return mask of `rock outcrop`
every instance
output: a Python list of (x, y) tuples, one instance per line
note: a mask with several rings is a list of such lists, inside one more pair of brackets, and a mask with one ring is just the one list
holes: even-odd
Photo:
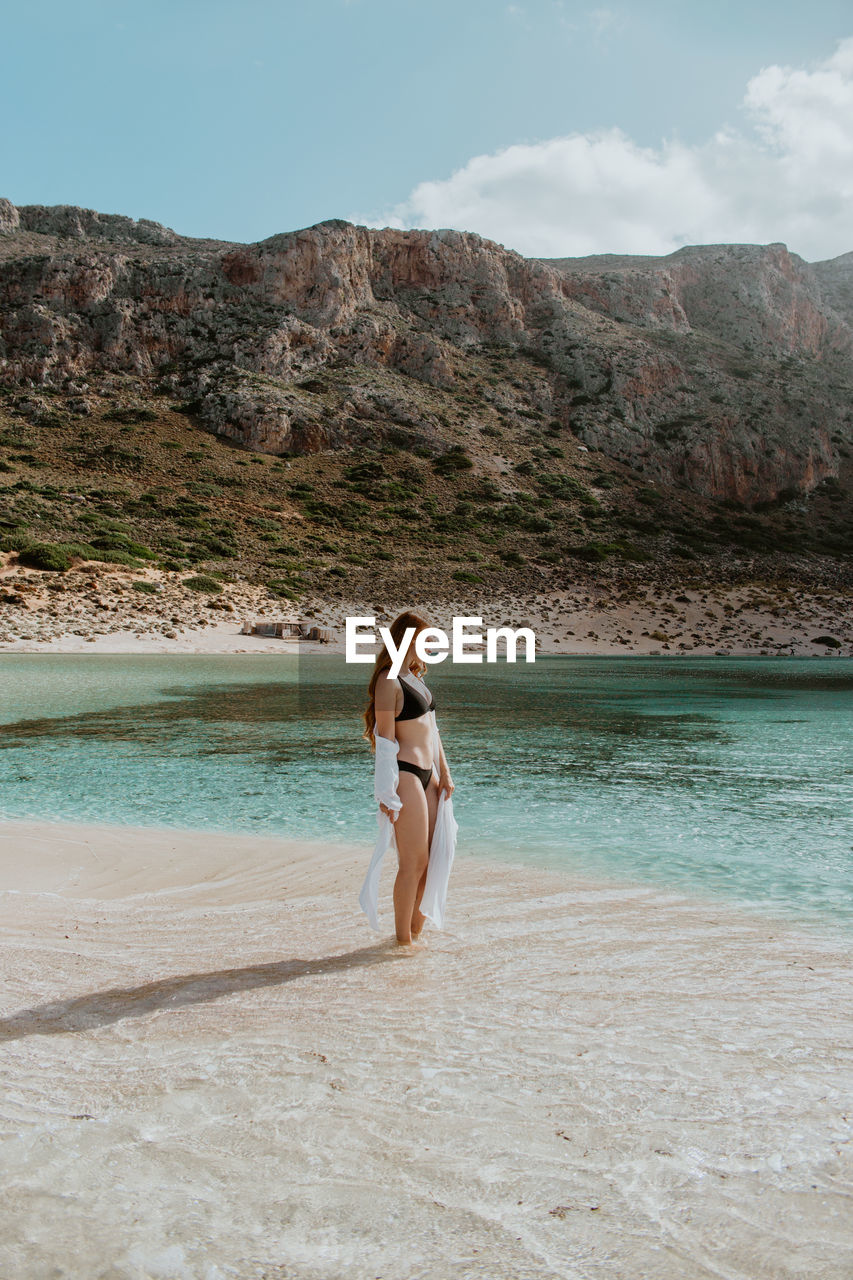
[(78, 404), (90, 388), (102, 393), (168, 391), (211, 430), (254, 450), (282, 454), (349, 447), (370, 440), (377, 397), (386, 397), (382, 414), (431, 447), (441, 447), (441, 424), (424, 418), (403, 393), (377, 385), (373, 410), (365, 407), (365, 378), (386, 370), (463, 397), (495, 351), (522, 356), (537, 372), (536, 384), (500, 373), (489, 380), (488, 395), (505, 412), (543, 421), (641, 469), (650, 480), (686, 486), (708, 496), (760, 503), (792, 489), (806, 491), (838, 470), (839, 452), (851, 445), (850, 387), (853, 380), (853, 255), (811, 267), (781, 245), (690, 247), (664, 258), (526, 259), (472, 233), (372, 230), (336, 220), (248, 245), (184, 238), (158, 224), (68, 207), (15, 206), (0, 200), (0, 382), (13, 391), (51, 390)]
[(587, 258), (551, 260), (551, 265), (562, 272), (570, 283), (572, 295), (589, 307), (623, 323), (681, 334), (701, 333), (755, 354), (809, 356), (820, 359), (836, 351), (853, 360), (853, 332), (832, 313), (833, 304), (818, 272), (832, 263), (811, 267), (780, 243), (766, 246), (728, 245), (689, 247), (662, 258), (601, 256)]

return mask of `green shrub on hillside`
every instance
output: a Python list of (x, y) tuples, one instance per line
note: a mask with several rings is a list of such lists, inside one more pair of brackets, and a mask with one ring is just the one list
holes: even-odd
[(71, 565), (71, 555), (65, 546), (60, 544), (40, 543), (31, 543), (19, 552), (19, 559), (20, 563), (29, 567), (52, 572), (63, 572), (69, 569)]
[[(372, 459), (368, 459), (360, 463), (347, 467), (344, 471), (344, 478), (355, 483), (373, 482), (384, 478), (385, 474), (384, 469), (381, 463)], [(295, 485), (290, 490), (302, 487)]]
[(603, 544), (596, 542), (586, 544), (565, 546), (562, 553), (566, 556), (590, 562), (601, 562), (607, 558), (608, 551)]
[[(98, 549), (89, 545), (72, 543), (67, 545), (71, 555), (77, 555), (84, 559), (91, 560), (103, 563), (120, 564), (134, 568), (143, 568), (143, 562), (136, 556), (127, 552), (116, 550), (112, 551)], [(157, 557), (152, 555), (152, 559)]]
[(286, 564), (278, 567), (286, 570), (287, 576), (271, 578), (264, 583), (270, 593), (281, 598), (294, 599), (298, 597), (301, 585), (300, 580), (300, 566), (293, 564)]
[(461, 445), (454, 445), (448, 451), (433, 460), (433, 469), (437, 474), (447, 476), (473, 467), (473, 463)]
[(577, 499), (587, 502), (595, 502), (593, 496), (582, 482), (574, 477), (560, 474), (540, 473), (536, 478), (536, 482), (542, 491), (559, 500), (566, 501)]
[(646, 562), (652, 559), (649, 553), (627, 540), (623, 539), (615, 539), (612, 543), (606, 544), (613, 553), (618, 555), (622, 558), (636, 563)]
[(183, 580), (183, 586), (197, 592), (211, 593), (216, 594), (221, 593), (222, 587), (215, 577), (199, 574)]
[[(21, 563), (27, 566), (61, 573), (69, 568), (73, 557), (103, 563), (120, 564), (135, 568), (142, 568), (142, 561), (136, 556), (124, 551), (103, 549), (86, 543), (71, 542), (63, 543), (49, 543), (41, 542), (15, 534), (12, 539), (3, 540), (16, 544), (6, 546), (6, 550), (18, 550)], [(146, 559), (154, 558), (152, 554), (146, 553)]]
[(593, 541), (588, 543), (572, 546), (563, 547), (563, 555), (592, 562), (600, 562), (612, 555), (634, 562), (642, 562), (650, 560), (651, 556), (640, 548), (624, 539), (617, 539), (610, 542)]
[(4, 524), (6, 532), (0, 535), (0, 552), (20, 551), (32, 541), (24, 526), (17, 526), (10, 522)]
[(115, 532), (108, 532), (92, 538), (91, 546), (99, 551), (117, 551), (142, 559), (156, 559), (156, 553), (143, 545), (131, 540), (127, 535)]
[(282, 525), (280, 520), (257, 516), (248, 516), (246, 519), (246, 524), (253, 529), (264, 532), (273, 533), (280, 536), (282, 532)]
[(554, 528), (553, 522), (528, 510), (518, 503), (510, 503), (496, 511), (493, 515), (495, 519), (527, 532), (538, 533), (550, 533)]
[(197, 553), (199, 559), (231, 558), (237, 555), (237, 547), (235, 543), (214, 537), (201, 539), (194, 544), (193, 551)]
[(498, 501), (502, 498), (502, 494), (499, 488), (492, 480), (484, 478), (479, 483), (476, 489), (470, 491), (470, 496), (477, 501), (486, 502), (491, 502)]
[(513, 548), (507, 549), (498, 549), (497, 553), (501, 561), (506, 565), (510, 567), (520, 567), (526, 563), (525, 557), (520, 552)]
[(146, 408), (130, 406), (118, 406), (109, 410), (103, 415), (105, 421), (130, 424), (156, 421), (158, 416), (156, 412)]

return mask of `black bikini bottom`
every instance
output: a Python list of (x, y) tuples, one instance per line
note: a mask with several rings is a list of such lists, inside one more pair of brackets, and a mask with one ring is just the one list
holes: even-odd
[(426, 768), (422, 768), (410, 762), (398, 760), (398, 769), (402, 771), (410, 772), (416, 775), (420, 780), (425, 792), (433, 775), (432, 767)]

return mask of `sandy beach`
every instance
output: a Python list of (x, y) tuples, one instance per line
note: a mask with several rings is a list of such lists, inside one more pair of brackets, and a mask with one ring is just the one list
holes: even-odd
[[(538, 653), (577, 655), (639, 654), (853, 656), (853, 599), (848, 588), (787, 586), (769, 582), (691, 584), (682, 577), (657, 581), (581, 577), (571, 588), (500, 594), (486, 600), (468, 595), (438, 600), (422, 599), (414, 582), (396, 599), (308, 595), (298, 600), (276, 600), (262, 588), (244, 583), (223, 583), (221, 594), (211, 599), (186, 587), (184, 575), (152, 569), (131, 572), (112, 566), (82, 564), (61, 577), (20, 566), (14, 556), (0, 554), (0, 652), (188, 653), (343, 652), (346, 617), (372, 615), (385, 624), (404, 609), (415, 608), (450, 632), (453, 616), (482, 615), (484, 627), (527, 626), (535, 631)], [(327, 645), (243, 633), (253, 622), (306, 621), (329, 631)]]
[[(853, 656), (853, 603), (846, 595), (833, 591), (779, 593), (760, 586), (682, 588), (665, 593), (642, 589), (627, 594), (605, 583), (545, 595), (509, 596), (478, 604), (466, 599), (416, 602), (419, 610), (450, 633), (453, 616), (482, 615), (484, 627), (527, 626), (534, 630), (539, 654), (594, 655), (709, 655)], [(343, 652), (346, 616), (373, 616), (386, 624), (401, 610), (413, 607), (409, 598), (372, 604), (363, 600), (312, 600), (278, 605), (246, 593), (224, 619), (222, 610), (180, 600), (168, 607), (179, 609), (183, 616), (165, 624), (160, 615), (117, 594), (111, 608), (115, 616), (107, 623), (97, 606), (73, 593), (59, 613), (39, 596), (44, 575), (33, 575), (33, 589), (26, 606), (0, 603), (0, 652), (185, 653), (250, 653)], [(323, 644), (241, 633), (243, 621), (292, 621), (305, 618), (329, 630), (330, 642)]]
[(842, 938), (643, 886), (578, 880), (566, 874), (456, 857), (447, 928), (414, 953), (393, 945), (389, 866), (383, 880), (384, 934), (372, 934), (355, 900), (370, 848), (289, 844), (279, 839), (10, 821), (0, 827), (2, 878), (4, 1213), (0, 1266), (4, 1280), (49, 1276), (172, 1279), (445, 1280), (449, 1277), (689, 1280), (845, 1280), (853, 1271), (849, 950)]

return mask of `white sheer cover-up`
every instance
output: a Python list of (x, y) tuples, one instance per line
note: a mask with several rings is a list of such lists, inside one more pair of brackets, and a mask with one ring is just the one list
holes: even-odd
[[(448, 885), (454, 858), (458, 828), (454, 817), (451, 797), (442, 789), (439, 798), (434, 831), (430, 847), (426, 884), (420, 910), (439, 930), (444, 926)], [(388, 850), (395, 842), (394, 823), (379, 809), (377, 816), (379, 832), (368, 869), (359, 896), (359, 901), (373, 930), (380, 930), (378, 910), (379, 884), (383, 861)], [(402, 806), (397, 790), (399, 778), (397, 760), (398, 742), (375, 735), (376, 752), (374, 782), (375, 799), (394, 811), (396, 816)], [(430, 711), (433, 746), (433, 774), (438, 782), (439, 743), (435, 712)]]

